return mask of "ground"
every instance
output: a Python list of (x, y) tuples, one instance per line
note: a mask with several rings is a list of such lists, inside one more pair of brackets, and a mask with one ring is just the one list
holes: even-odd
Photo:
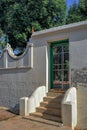
[(39, 122), (34, 121), (27, 119), (24, 118), (24, 117), (14, 114), (7, 110), (1, 109), (0, 110), (0, 130), (49, 130), (47, 129), (54, 130), (72, 130), (70, 128), (62, 126), (63, 127), (59, 127), (54, 125), (46, 124)]

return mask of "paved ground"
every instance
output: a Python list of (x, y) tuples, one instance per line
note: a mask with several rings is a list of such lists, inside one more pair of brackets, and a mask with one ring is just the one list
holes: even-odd
[(48, 129), (53, 130), (72, 130), (70, 128), (66, 127), (60, 127), (52, 125), (42, 123), (38, 122), (23, 118), (23, 117), (13, 114), (10, 112), (6, 110), (0, 110), (0, 130), (50, 130)]

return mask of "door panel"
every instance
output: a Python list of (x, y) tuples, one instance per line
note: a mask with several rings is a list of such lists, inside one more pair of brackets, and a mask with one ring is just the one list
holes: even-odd
[(69, 46), (68, 41), (66, 42), (64, 41), (60, 44), (59, 40), (58, 42), (54, 43), (51, 44), (51, 57), (50, 55), (51, 61), (51, 70), (50, 68), (51, 72), (51, 88), (63, 88), (61, 89), (68, 88), (69, 86)]

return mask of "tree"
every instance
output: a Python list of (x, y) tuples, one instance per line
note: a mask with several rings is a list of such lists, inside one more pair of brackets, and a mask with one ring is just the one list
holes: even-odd
[(74, 2), (70, 8), (68, 12), (68, 16), (66, 22), (67, 24), (71, 23), (78, 22), (80, 21), (80, 17), (81, 17), (79, 14), (78, 4), (77, 4), (75, 0)]
[(79, 11), (81, 16), (81, 20), (86, 20), (87, 18), (87, 0), (80, 0), (79, 5)]
[(70, 23), (82, 21), (87, 19), (87, 0), (79, 0), (79, 1), (78, 5), (75, 0), (72, 6), (71, 6), (68, 12), (68, 16), (66, 22), (67, 24)]
[(66, 6), (66, 0), (40, 0), (42, 1), (38, 0), (37, 1), (35, 0), (1, 0), (0, 3), (2, 17), (0, 21), (2, 29), (7, 33), (9, 37), (9, 41), (13, 48), (17, 47), (15, 46), (20, 46), (24, 47), (26, 44), (26, 43), (31, 35), (31, 31), (33, 25), (34, 28), (36, 32), (37, 31), (50, 28), (51, 27), (53, 27), (65, 24), (65, 16), (67, 7)]
[(7, 40), (7, 36), (5, 35), (1, 29), (0, 27), (0, 50), (4, 48), (5, 48)]

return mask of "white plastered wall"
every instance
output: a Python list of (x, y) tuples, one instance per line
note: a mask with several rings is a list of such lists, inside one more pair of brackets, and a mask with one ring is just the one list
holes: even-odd
[[(87, 21), (82, 21), (84, 22), (81, 22), (73, 24), (63, 26), (50, 29), (37, 32), (35, 32), (32, 36), (33, 39), (36, 45), (45, 46), (46, 46), (46, 91), (47, 89), (47, 92), (50, 87), (50, 65), (49, 61), (50, 57), (49, 50), (49, 43), (54, 42), (52, 41), (57, 41), (67, 39), (69, 39), (69, 45), (70, 61), (70, 75), (71, 87), (76, 87), (73, 79), (74, 74), (73, 70), (75, 71), (76, 69), (80, 69), (84, 67), (84, 66), (87, 67), (87, 60), (84, 59), (87, 59), (87, 50), (86, 46), (87, 40)], [(83, 104), (82, 98), (81, 98), (81, 100), (80, 101), (80, 96), (81, 92), (82, 89), (80, 89), (80, 86), (77, 90), (78, 95), (76, 96), (78, 96), (78, 100), (77, 104), (78, 108), (77, 112), (78, 118), (77, 116), (78, 127), (81, 124), (83, 124), (82, 119), (84, 119), (84, 122), (87, 117), (87, 112), (85, 111), (84, 113), (83, 112), (82, 106), (84, 106), (82, 105), (87, 104), (86, 99), (86, 95), (84, 95), (83, 94), (83, 92), (82, 95), (83, 95), (83, 96), (81, 96), (82, 97), (84, 96), (84, 99), (85, 103)], [(81, 58), (82, 56), (86, 56), (85, 58)], [(84, 115), (84, 118), (81, 113), (82, 112)], [(82, 49), (85, 48), (85, 51)], [(82, 85), (83, 89), (85, 88)], [(84, 89), (87, 91), (87, 88)]]

